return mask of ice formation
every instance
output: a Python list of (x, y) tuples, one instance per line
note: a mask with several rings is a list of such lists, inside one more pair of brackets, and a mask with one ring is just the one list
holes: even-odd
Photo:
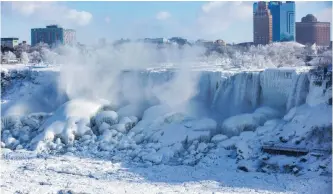
[[(52, 153), (93, 154), (97, 157), (102, 157), (117, 161), (129, 161), (146, 165), (156, 165), (160, 164), (209, 165), (218, 161), (217, 157), (224, 157), (233, 160), (236, 167), (244, 171), (277, 172), (306, 173), (309, 167), (299, 161), (288, 160), (280, 163), (278, 156), (262, 153), (261, 146), (267, 143), (288, 146), (299, 146), (311, 150), (317, 147), (329, 149), (331, 142), (332, 111), (329, 102), (331, 98), (331, 87), (328, 83), (332, 81), (325, 77), (320, 80), (313, 80), (310, 66), (300, 68), (274, 68), (262, 70), (244, 71), (200, 70), (197, 82), (183, 86), (180, 82), (173, 97), (186, 99), (190, 93), (194, 95), (184, 103), (175, 106), (162, 95), (170, 96), (168, 89), (178, 70), (170, 70), (158, 71), (153, 70), (124, 72), (119, 75), (121, 79), (136, 77), (120, 83), (127, 85), (118, 91), (121, 101), (116, 107), (111, 101), (92, 99), (70, 99), (56, 109), (49, 108), (47, 113), (25, 114), (9, 114), (1, 118), (1, 147), (16, 150), (26, 149), (42, 153)], [(5, 72), (7, 76), (2, 86), (6, 88), (4, 95), (4, 101), (10, 97), (8, 92), (17, 87), (22, 87), (31, 80), (39, 80), (34, 77), (21, 80), (17, 77), (21, 73)], [(323, 171), (317, 164), (322, 160), (327, 160), (328, 154), (319, 159), (314, 159), (308, 154), (306, 160), (317, 166), (314, 171), (321, 172), (329, 170), (328, 164)], [(123, 88), (132, 86), (139, 88), (132, 92)], [(192, 84), (196, 87), (189, 92), (187, 87)], [(15, 80), (23, 84), (15, 87)], [(12, 106), (5, 103), (1, 106), (8, 106), (8, 111)], [(293, 165), (285, 167), (291, 161)], [(182, 90), (187, 90), (182, 97)]]

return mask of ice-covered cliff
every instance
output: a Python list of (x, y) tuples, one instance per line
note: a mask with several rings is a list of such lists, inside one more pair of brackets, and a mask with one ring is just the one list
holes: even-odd
[[(117, 105), (109, 98), (102, 101), (94, 100), (94, 88), (79, 87), (80, 94), (88, 93), (89, 99), (72, 99), (75, 93), (69, 94), (57, 85), (58, 70), (53, 71), (30, 69), (28, 73), (21, 73), (16, 69), (14, 77), (11, 71), (6, 72), (6, 84), (2, 99), (2, 108), (7, 115), (2, 117), (2, 146), (15, 150), (24, 148), (45, 152), (70, 152), (84, 154), (87, 150), (99, 156), (109, 153), (113, 160), (127, 159), (135, 162), (196, 165), (194, 164), (208, 165), (216, 155), (230, 156), (240, 168), (253, 169), (269, 172), (268, 168), (285, 164), (276, 164), (278, 159), (274, 156), (262, 157), (261, 145), (268, 142), (280, 143), (290, 146), (302, 146), (308, 149), (319, 147), (329, 148), (332, 139), (322, 137), (331, 136), (331, 74), (324, 69), (302, 68), (276, 68), (253, 71), (231, 71), (201, 69), (187, 70), (168, 69), (162, 70), (130, 71), (119, 73), (115, 79), (117, 84), (105, 85), (101, 88), (114, 93), (119, 100)], [(312, 159), (310, 154), (306, 160), (320, 162), (327, 159), (328, 155), (321, 159)], [(306, 167), (297, 161), (297, 168), (306, 171)], [(12, 113), (21, 113), (13, 117)], [(94, 110), (89, 106), (94, 103)], [(96, 88), (100, 86), (96, 82)]]
[[(322, 77), (322, 85), (315, 85), (311, 68), (304, 67), (302, 68), (276, 68), (254, 71), (210, 71), (204, 70), (199, 72), (193, 71), (195, 91), (189, 100), (200, 102), (205, 104), (206, 108), (211, 110), (222, 119), (242, 113), (252, 112), (257, 108), (263, 106), (268, 106), (280, 111), (284, 114), (292, 108), (313, 100), (317, 99), (319, 103), (323, 102), (328, 103), (330, 97), (328, 91), (326, 91), (326, 82), (330, 82), (329, 76)], [(174, 70), (166, 70), (164, 71), (128, 72), (121, 77), (125, 80), (121, 82), (124, 88), (133, 86), (139, 88), (141, 93), (140, 98), (150, 99), (159, 95), (154, 93), (155, 89), (168, 83), (174, 79), (178, 72)], [(188, 85), (183, 84), (181, 79), (176, 81), (173, 85), (178, 85), (180, 92), (173, 94), (182, 99), (182, 91), (187, 90)], [(125, 93), (122, 97), (126, 98), (134, 94)], [(135, 77), (137, 79), (126, 79), (131, 78)], [(318, 95), (322, 97), (312, 97)]]

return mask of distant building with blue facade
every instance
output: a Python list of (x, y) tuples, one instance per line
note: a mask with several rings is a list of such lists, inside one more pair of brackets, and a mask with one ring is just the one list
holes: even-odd
[[(268, 4), (268, 8), (270, 11), (271, 16), (272, 14), (272, 41), (275, 42), (291, 41), (295, 41), (295, 2), (291, 1), (286, 1), (286, 3), (282, 3), (281, 1), (270, 1)], [(254, 3), (253, 6), (253, 15), (256, 15), (255, 14), (258, 9), (258, 3)]]
[(281, 1), (270, 1), (268, 7), (272, 13), (273, 42), (290, 41), (295, 41), (295, 2), (291, 1), (287, 1), (286, 3), (282, 3)]
[(37, 28), (31, 29), (31, 45), (34, 46), (38, 44), (39, 43), (45, 43), (52, 47), (57, 45), (62, 44), (70, 45), (75, 43), (76, 39), (76, 33), (74, 30), (70, 29), (65, 29), (56, 25), (48, 25), (50, 26), (46, 26), (46, 28)]

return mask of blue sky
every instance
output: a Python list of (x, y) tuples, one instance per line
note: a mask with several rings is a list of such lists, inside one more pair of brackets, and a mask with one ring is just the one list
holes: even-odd
[[(21, 40), (26, 40), (30, 43), (30, 28), (43, 27), (48, 24), (59, 24), (66, 28), (71, 28), (77, 30), (77, 40), (82, 43), (89, 44), (95, 43), (101, 38), (105, 38), (110, 41), (122, 38), (166, 37), (181, 36), (191, 40), (195, 40), (200, 38), (213, 40), (216, 39), (222, 39), (228, 42), (239, 42), (252, 41), (252, 33), (253, 29), (252, 22), (252, 2), (78, 2), (74, 1), (70, 2), (1, 2), (1, 37), (17, 37)], [(325, 21), (332, 22), (332, 2), (296, 2), (296, 21), (300, 21), (301, 17), (309, 13), (315, 14), (319, 21)]]

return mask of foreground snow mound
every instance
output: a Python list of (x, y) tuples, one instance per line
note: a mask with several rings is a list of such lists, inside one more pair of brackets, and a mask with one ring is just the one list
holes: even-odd
[(42, 132), (31, 141), (31, 148), (36, 149), (43, 141), (47, 141), (52, 142), (58, 137), (66, 144), (72, 144), (76, 137), (80, 137), (88, 133), (92, 133), (92, 132), (89, 126), (90, 118), (103, 106), (103, 102), (94, 101), (82, 99), (76, 99), (68, 102), (62, 105), (58, 110), (54, 112), (53, 116), (46, 120), (44, 124), (40, 127), (38, 131)]
[(248, 114), (242, 114), (231, 117), (230, 117), (224, 121), (221, 128), (222, 128), (222, 133), (225, 134), (230, 137), (239, 135), (241, 132), (246, 131), (254, 131), (257, 127), (261, 126), (268, 120), (269, 120), (280, 117), (280, 113), (277, 111), (271, 108), (267, 107), (263, 107), (256, 109), (253, 114), (246, 113)]
[(316, 106), (310, 106), (306, 104), (292, 109), (283, 118), (286, 123), (281, 130), (282, 131), (279, 135), (279, 140), (285, 143), (296, 144), (300, 146), (305, 146), (311, 148), (316, 148), (327, 149), (331, 149), (332, 127), (332, 107), (325, 104), (321, 104)]

